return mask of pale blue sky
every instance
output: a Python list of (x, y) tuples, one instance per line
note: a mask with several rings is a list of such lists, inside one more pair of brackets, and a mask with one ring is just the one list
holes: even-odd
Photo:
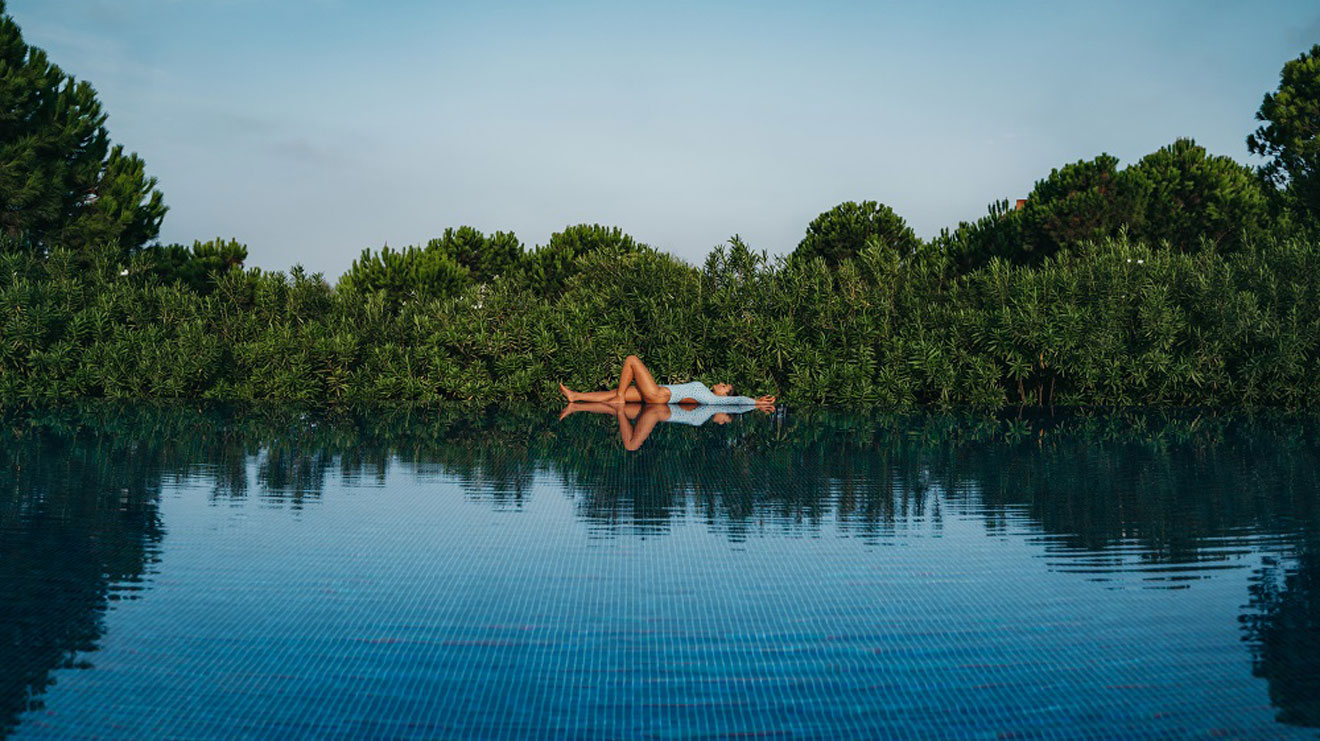
[(1233, 2), (1194, 0), (1089, 3), (1037, 2), (755, 3), (749, 2), (539, 3), (301, 0), (9, 0), (8, 9), (31, 43), (45, 48), (66, 71), (93, 82), (107, 110), (112, 138), (143, 156), (169, 204), (162, 241), (231, 236), (250, 245), (250, 265), (283, 269), (297, 262), (335, 279), (365, 247), (418, 243), (458, 225), (515, 231), (530, 248), (569, 223), (606, 222), (694, 263), (734, 232), (773, 254), (792, 250), (813, 216), (843, 200), (877, 199), (894, 207), (925, 239), (962, 219), (977, 218), (995, 198), (1024, 196), (1052, 167), (1108, 151), (1126, 164), (1182, 136), (1252, 165), (1243, 143), (1264, 93), (1276, 88), (1281, 64), (1320, 41), (1320, 6), (1312, 0)]

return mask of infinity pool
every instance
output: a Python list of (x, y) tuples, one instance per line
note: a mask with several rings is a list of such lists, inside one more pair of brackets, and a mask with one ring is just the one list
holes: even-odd
[(415, 408), (319, 413), (283, 408), (95, 406), (5, 413), (0, 529), (0, 734), (22, 738), (455, 738), (562, 737), (1315, 738), (1320, 722), (1320, 453), (1313, 421), (1295, 418), (1136, 414), (994, 419), (935, 415), (903, 417), (796, 410), (712, 420), (701, 426), (659, 424), (637, 451), (625, 451), (615, 417), (531, 409)]

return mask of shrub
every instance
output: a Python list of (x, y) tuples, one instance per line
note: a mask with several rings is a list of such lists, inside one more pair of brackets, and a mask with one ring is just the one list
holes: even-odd
[(1000, 260), (953, 279), (943, 253), (922, 251), (907, 259), (876, 244), (831, 269), (821, 260), (771, 260), (736, 237), (714, 250), (701, 270), (650, 248), (584, 254), (560, 294), (543, 298), (510, 280), (468, 285), (435, 296), (414, 296), (391, 307), (388, 290), (362, 291), (352, 284), (332, 288), (318, 275), (230, 268), (202, 295), (181, 282), (151, 283), (124, 276), (108, 259), (84, 270), (76, 253), (54, 249), (46, 259), (22, 252), (0, 254), (0, 398), (37, 400), (81, 397), (348, 400), (556, 399), (558, 381), (583, 389), (613, 384), (623, 356), (639, 353), (662, 381), (727, 381), (749, 396), (772, 392), (788, 401), (872, 404), (901, 409), (920, 404), (993, 408), (1005, 405), (1304, 405), (1320, 391), (1320, 245), (1306, 240), (1265, 240), (1234, 252), (1179, 253), (1120, 238), (1061, 252), (1034, 266)]

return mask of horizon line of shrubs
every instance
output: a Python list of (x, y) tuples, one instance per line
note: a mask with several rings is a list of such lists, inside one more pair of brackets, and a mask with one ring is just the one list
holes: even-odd
[(1120, 238), (1065, 249), (1036, 265), (1013, 265), (1000, 259), (958, 276), (949, 257), (931, 250), (908, 260), (876, 243), (831, 268), (823, 259), (769, 259), (735, 237), (713, 251), (701, 269), (647, 247), (585, 253), (555, 296), (535, 293), (517, 278), (471, 284), (456, 295), (393, 301), (388, 293), (349, 282), (337, 288), (297, 267), (288, 273), (233, 269), (218, 276), (208, 292), (136, 280), (104, 256), (89, 263), (72, 251), (0, 253), (0, 399), (34, 401), (86, 397), (302, 400), (311, 402), (559, 399), (557, 381), (578, 389), (613, 385), (623, 356), (639, 353), (662, 380), (730, 381), (741, 394), (775, 393), (788, 402), (872, 404), (901, 409), (923, 404), (991, 409), (1009, 405), (1306, 405), (1320, 390), (1320, 242), (1293, 238), (1246, 242), (1233, 253), (1174, 251)]

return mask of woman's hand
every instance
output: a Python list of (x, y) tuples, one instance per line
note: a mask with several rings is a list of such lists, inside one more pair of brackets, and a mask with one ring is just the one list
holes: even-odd
[(776, 397), (772, 395), (766, 395), (756, 399), (755, 405), (758, 410), (768, 413), (773, 412), (775, 408), (774, 404)]

